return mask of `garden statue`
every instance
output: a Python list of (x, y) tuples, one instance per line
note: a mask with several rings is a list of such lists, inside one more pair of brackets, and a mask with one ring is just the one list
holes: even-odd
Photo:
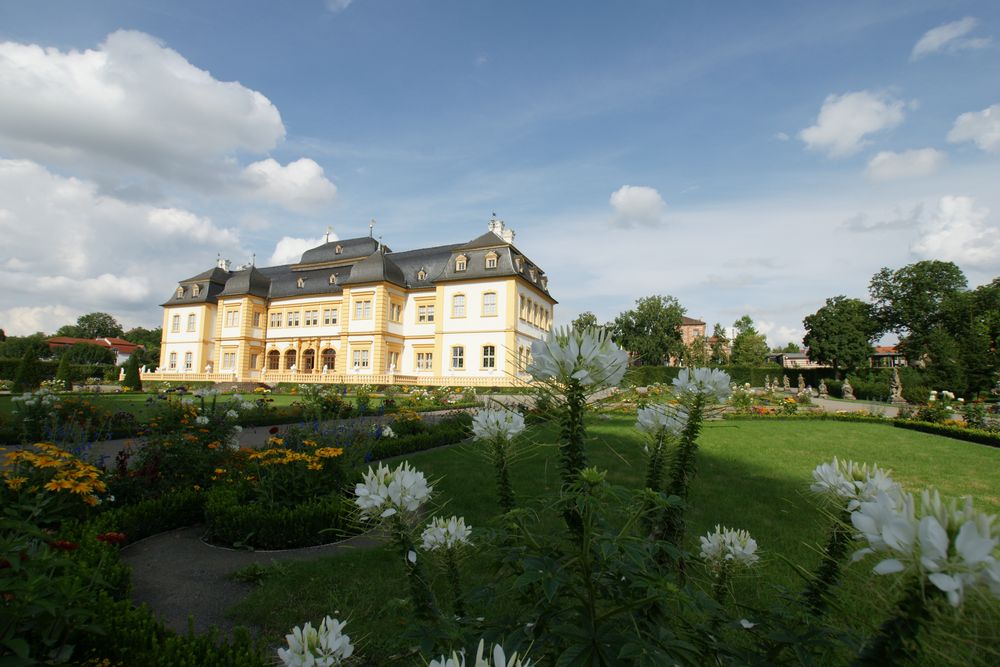
[(842, 386), (842, 398), (846, 400), (856, 400), (854, 395), (853, 388), (850, 383), (846, 377)]
[(797, 382), (799, 391), (801, 392), (805, 390), (806, 387), (805, 382), (803, 375), (799, 372)]
[(207, 373), (211, 373), (212, 371), (212, 367), (211, 363), (205, 365), (204, 372)]
[(328, 364), (324, 364), (322, 368), (322, 374), (327, 374), (329, 369), (329, 365)]
[(894, 367), (891, 381), (890, 382), (890, 403), (895, 404), (905, 404), (906, 402), (902, 395), (902, 386), (897, 367)]
[(788, 392), (790, 389), (790, 383), (789, 379), (787, 375), (783, 375), (782, 380), (783, 387), (784, 391)]
[(764, 383), (764, 390), (768, 393), (771, 389), (771, 382), (770, 375), (766, 373)]
[(822, 378), (818, 389), (819, 397), (824, 398), (828, 396), (828, 389), (825, 382)]
[(297, 372), (297, 366), (296, 364), (292, 364), (289, 368), (290, 371), (294, 373), (295, 372)]

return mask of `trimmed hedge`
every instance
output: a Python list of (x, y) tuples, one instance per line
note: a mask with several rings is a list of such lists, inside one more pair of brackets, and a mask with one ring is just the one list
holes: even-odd
[[(70, 364), (70, 376), (74, 383), (82, 382), (90, 377), (103, 377), (106, 369), (114, 369), (115, 365)], [(40, 375), (40, 380), (55, 379), (60, 361), (54, 360), (38, 360), (37, 365)], [(21, 359), (0, 358), (0, 380), (13, 380), (19, 363)]]
[(269, 507), (249, 502), (234, 488), (218, 486), (208, 492), (204, 512), (208, 540), (228, 545), (240, 545), (259, 549), (272, 550), (305, 547), (331, 542), (353, 531), (348, 530), (349, 504), (345, 498), (335, 495), (308, 501), (295, 506), (279, 507)]
[(721, 416), (725, 420), (763, 420), (836, 421), (870, 423), (889, 425), (894, 422), (889, 419), (869, 414), (855, 413), (848, 412), (843, 414), (822, 412), (802, 414), (784, 414), (778, 412), (769, 414), (747, 414), (725, 413)]
[(472, 418), (469, 413), (459, 413), (453, 416), (448, 417), (433, 425), (428, 427), (426, 432), (394, 438), (382, 438), (374, 442), (370, 447), (368, 459), (374, 460), (394, 457), (456, 443), (470, 437)]
[(994, 447), (1000, 447), (1000, 433), (978, 429), (974, 429), (957, 426), (940, 424), (935, 423), (904, 420), (894, 420), (893, 425), (897, 427), (971, 442)]

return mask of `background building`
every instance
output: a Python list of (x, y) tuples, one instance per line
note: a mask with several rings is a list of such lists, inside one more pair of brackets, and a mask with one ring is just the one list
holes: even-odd
[(221, 258), (215, 268), (181, 281), (165, 304), (160, 365), (155, 373), (145, 373), (146, 379), (284, 382), (369, 382), (374, 383), (500, 385), (514, 382), (529, 360), (531, 342), (543, 338), (552, 326), (554, 304), (545, 273), (513, 245), (514, 232), (494, 217), (489, 222), (488, 231), (470, 242), (399, 252), (370, 237), (331, 241), (303, 253), (299, 263), (273, 267), (233, 267)]

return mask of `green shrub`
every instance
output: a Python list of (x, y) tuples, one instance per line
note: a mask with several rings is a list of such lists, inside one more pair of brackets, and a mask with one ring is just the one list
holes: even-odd
[(43, 378), (38, 361), (30, 350), (26, 350), (19, 362), (13, 378), (13, 391), (20, 392), (31, 391), (38, 387)]
[(459, 442), (470, 436), (472, 416), (466, 413), (460, 413), (447, 418), (429, 427), (426, 432), (403, 437), (389, 438), (382, 438), (374, 441), (371, 445), (366, 459), (373, 460), (393, 457)]
[(208, 538), (214, 542), (229, 545), (269, 550), (305, 547), (334, 541), (351, 532), (349, 517), (351, 505), (348, 500), (338, 495), (331, 495), (307, 501), (294, 506), (269, 506), (249, 502), (247, 497), (238, 487), (218, 485), (208, 492), (204, 511)]
[(913, 430), (995, 447), (1000, 447), (1000, 433), (984, 430), (928, 422), (901, 420), (894, 420), (892, 424), (896, 427)]
[(124, 364), (124, 377), (122, 382), (122, 386), (132, 391), (142, 392), (142, 384), (139, 369), (139, 359), (137, 354), (132, 354)]
[(60, 360), (58, 366), (55, 379), (61, 383), (61, 389), (68, 391), (72, 390), (73, 386), (73, 379), (69, 356), (63, 356)]

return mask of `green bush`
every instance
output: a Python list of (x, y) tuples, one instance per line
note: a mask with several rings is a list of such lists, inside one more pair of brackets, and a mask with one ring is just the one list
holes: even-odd
[[(105, 368), (114, 368), (109, 366), (86, 364), (76, 364), (70, 363), (72, 379), (75, 383), (83, 382), (87, 377), (102, 376)], [(54, 360), (36, 360), (37, 367), (39, 372), (39, 381), (56, 378), (59, 362)], [(13, 380), (21, 360), (9, 358), (0, 358), (0, 380)]]
[(899, 420), (893, 420), (893, 426), (943, 436), (994, 447), (1000, 447), (1000, 433), (977, 429), (919, 421)]
[(427, 431), (408, 436), (392, 438), (382, 438), (372, 442), (366, 459), (373, 460), (393, 457), (459, 442), (470, 436), (472, 416), (463, 412), (428, 427)]
[(236, 487), (219, 485), (208, 491), (204, 512), (208, 538), (215, 543), (269, 550), (305, 547), (334, 541), (349, 533), (350, 502), (339, 495), (331, 495), (307, 501), (291, 507), (271, 506), (247, 502), (248, 498)]

